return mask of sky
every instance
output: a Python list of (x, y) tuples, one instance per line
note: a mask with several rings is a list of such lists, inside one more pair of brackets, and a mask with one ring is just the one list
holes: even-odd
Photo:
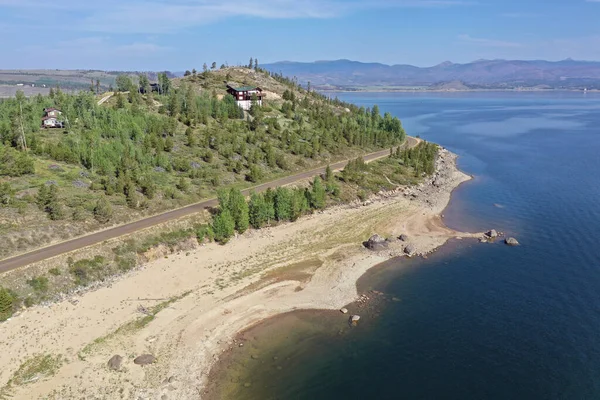
[(250, 57), (257, 57), (261, 64), (279, 61), (305, 61), (347, 59), (368, 62), (430, 66), (446, 61), (464, 63), (480, 59), (535, 59), (558, 60), (569, 58), (581, 60), (600, 60), (600, 0), (239, 0), (0, 0), (0, 33), (2, 37), (0, 69), (44, 69), (163, 70), (180, 71), (194, 68), (201, 70), (203, 63), (247, 64)]

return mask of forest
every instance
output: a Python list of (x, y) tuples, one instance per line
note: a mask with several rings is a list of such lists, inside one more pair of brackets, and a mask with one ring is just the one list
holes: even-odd
[[(208, 71), (173, 80), (165, 74), (158, 74), (158, 91), (151, 91), (149, 78), (141, 74), (137, 80), (125, 75), (117, 78), (116, 85), (118, 90), (110, 100), (100, 106), (95, 88), (72, 95), (54, 87), (48, 96), (25, 97), (21, 92), (15, 98), (0, 100), (0, 254), (4, 256), (52, 241), (54, 237), (85, 233), (108, 224), (121, 223), (136, 217), (156, 213), (215, 196), (218, 188), (225, 186), (245, 187), (280, 176), (399, 144), (406, 138), (400, 121), (389, 114), (381, 115), (377, 106), (367, 109), (338, 101), (301, 87), (291, 79), (255, 68), (241, 71), (235, 68)], [(223, 80), (245, 84), (260, 84), (273, 92), (261, 106), (254, 105), (249, 112), (242, 111), (225, 91)], [(59, 108), (63, 128), (49, 129), (40, 128), (45, 108)], [(40, 235), (36, 230), (37, 225), (53, 227)], [(21, 220), (18, 227), (10, 221)]]

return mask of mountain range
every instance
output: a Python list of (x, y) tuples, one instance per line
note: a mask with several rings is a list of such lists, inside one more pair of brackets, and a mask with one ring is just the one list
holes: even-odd
[(464, 64), (453, 63), (448, 61), (431, 67), (418, 67), (410, 65), (389, 65), (378, 63), (366, 63), (348, 60), (305, 62), (295, 62), (285, 61), (262, 65), (262, 67), (274, 73), (281, 73), (286, 76), (295, 77), (303, 84), (310, 82), (313, 87), (323, 89), (357, 89), (371, 87), (387, 88), (418, 87), (432, 89), (440, 89), (456, 87), (471, 89), (512, 88), (587, 89), (600, 89), (600, 62), (567, 59), (562, 61), (480, 60)]

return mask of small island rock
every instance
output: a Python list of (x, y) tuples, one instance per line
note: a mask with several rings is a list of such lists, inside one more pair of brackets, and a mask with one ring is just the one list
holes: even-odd
[(114, 355), (108, 362), (107, 364), (109, 369), (116, 371), (119, 371), (121, 367), (122, 361), (123, 360), (122, 356), (118, 355)]
[(363, 243), (365, 247), (371, 250), (377, 251), (378, 250), (382, 250), (388, 247), (388, 243), (385, 238), (384, 238), (379, 235), (375, 234), (369, 238), (369, 240), (364, 243)]
[(138, 365), (149, 365), (155, 362), (157, 358), (150, 354), (143, 354), (145, 355), (141, 355), (134, 359), (134, 363)]
[(492, 238), (497, 238), (498, 236), (497, 230), (493, 229), (486, 233), (486, 237), (487, 235), (488, 237), (494, 239)]
[(358, 315), (351, 315), (349, 319), (349, 323), (352, 325), (357, 325), (358, 321), (360, 320), (360, 316)]
[(505, 239), (505, 243), (510, 246), (518, 246), (521, 244), (517, 241), (518, 240), (512, 237), (508, 237), (510, 238)]

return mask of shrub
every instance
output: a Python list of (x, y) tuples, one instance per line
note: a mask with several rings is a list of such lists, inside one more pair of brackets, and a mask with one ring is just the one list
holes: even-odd
[(0, 321), (4, 321), (12, 316), (14, 308), (16, 302), (16, 298), (13, 293), (8, 290), (4, 288), (0, 287)]
[(93, 211), (95, 219), (99, 222), (103, 224), (109, 222), (112, 217), (113, 213), (112, 207), (106, 198), (102, 197), (97, 202), (95, 207)]
[(49, 273), (52, 275), (57, 276), (61, 275), (61, 273), (60, 269), (56, 268), (53, 268), (49, 270)]
[(48, 290), (48, 278), (47, 278), (43, 276), (39, 276), (31, 279), (26, 282), (37, 292), (47, 292)]

